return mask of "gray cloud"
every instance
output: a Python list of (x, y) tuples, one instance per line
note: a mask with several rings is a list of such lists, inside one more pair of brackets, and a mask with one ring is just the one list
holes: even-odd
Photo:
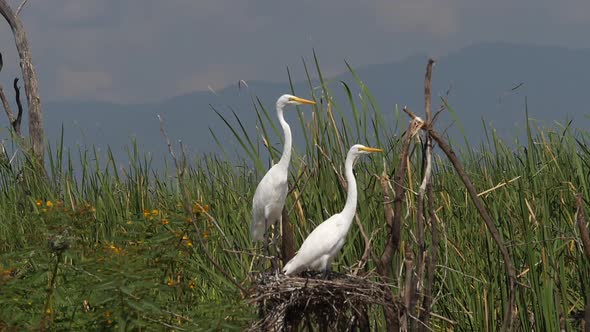
[[(131, 102), (159, 99), (193, 90), (218, 89), (242, 79), (286, 80), (285, 66), (295, 67), (296, 78), (302, 79), (301, 56), (310, 61), (312, 47), (318, 52), (323, 69), (330, 75), (344, 70), (344, 58), (357, 66), (366, 64), (388, 62), (419, 52), (438, 56), (478, 41), (502, 41), (557, 45), (575, 48), (589, 48), (590, 42), (585, 33), (590, 29), (590, 2), (583, 0), (558, 1), (540, 0), (477, 2), (466, 0), (370, 0), (361, 2), (355, 0), (293, 1), (275, 0), (232, 1), (228, 0), (126, 0), (55, 0), (51, 1), (30, 1), (22, 14), (31, 40), (34, 57), (39, 72), (43, 96), (47, 99), (94, 99)], [(5, 72), (16, 72), (14, 45), (6, 23), (0, 24), (0, 42), (10, 64)], [(2, 77), (1, 82), (6, 85), (8, 81)]]

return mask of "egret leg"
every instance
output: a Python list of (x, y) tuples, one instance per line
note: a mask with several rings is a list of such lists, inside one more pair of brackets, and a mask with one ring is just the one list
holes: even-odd
[(275, 254), (273, 257), (273, 268), (276, 276), (278, 279), (279, 271), (279, 256), (281, 253), (279, 246), (279, 239), (281, 235), (282, 220), (282, 216), (281, 216), (278, 221), (275, 225), (277, 225), (276, 228), (273, 233), (274, 233), (273, 237)]
[(277, 259), (278, 253), (276, 243), (276, 239), (275, 235), (276, 231), (272, 226), (273, 229), (269, 231), (271, 232), (270, 237), (274, 251), (274, 252), (271, 257), (271, 255), (270, 254), (271, 266), (272, 270), (278, 277), (278, 264)]
[(261, 257), (259, 263), (259, 267), (261, 275), (262, 283), (266, 283), (265, 271), (266, 259), (270, 256), (269, 249), (269, 234), (267, 226), (266, 228), (267, 222), (267, 220), (265, 220), (265, 227), (263, 243), (263, 257)]
[(330, 279), (331, 267), (329, 263), (328, 262), (325, 268), (322, 272), (322, 279), (326, 280)]
[(265, 259), (268, 257), (270, 257), (269, 240), (269, 234), (268, 229), (266, 229), (264, 235), (263, 249), (264, 259)]

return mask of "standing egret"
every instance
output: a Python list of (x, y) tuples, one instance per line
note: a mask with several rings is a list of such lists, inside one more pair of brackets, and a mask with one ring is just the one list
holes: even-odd
[(345, 242), (346, 236), (351, 226), (356, 209), (357, 201), (357, 190), (356, 181), (353, 172), (353, 165), (355, 161), (360, 155), (375, 152), (381, 152), (384, 150), (356, 144), (349, 151), (345, 163), (346, 178), (348, 186), (347, 199), (344, 208), (341, 212), (330, 217), (314, 229), (305, 240), (296, 255), (284, 266), (283, 271), (286, 275), (296, 274), (304, 270), (309, 269), (319, 271), (323, 271), (325, 276), (329, 272), (331, 264), (337, 254), (343, 246)]
[(253, 198), (252, 213), (252, 220), (250, 230), (253, 241), (259, 241), (264, 240), (265, 251), (268, 255), (268, 239), (266, 236), (267, 229), (279, 219), (280, 221), (288, 190), (288, 169), (291, 157), (292, 137), (290, 127), (283, 117), (283, 109), (288, 105), (297, 105), (304, 104), (315, 105), (314, 101), (309, 100), (286, 94), (280, 97), (276, 103), (277, 116), (284, 132), (284, 147), (282, 155), (278, 163), (271, 167), (260, 182), (256, 190)]

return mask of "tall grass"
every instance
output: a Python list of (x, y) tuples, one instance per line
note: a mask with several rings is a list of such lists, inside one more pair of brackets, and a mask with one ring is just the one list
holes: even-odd
[[(39, 176), (25, 158), (0, 161), (0, 327), (17, 330), (45, 327), (55, 330), (85, 330), (110, 329), (243, 330), (256, 317), (256, 309), (244, 301), (238, 289), (223, 276), (218, 265), (246, 288), (257, 248), (249, 240), (250, 204), (256, 184), (272, 161), (278, 161), (283, 139), (273, 109), (267, 109), (264, 102), (254, 99), (252, 111), (258, 118), (256, 134), (240, 125), (239, 118), (218, 113), (228, 126), (228, 133), (215, 133), (217, 139), (232, 134), (244, 150), (244, 160), (231, 163), (221, 156), (197, 156), (182, 165), (183, 177), (179, 178), (173, 166), (155, 171), (148, 157), (131, 143), (128, 165), (116, 164), (111, 153), (101, 156), (95, 151), (73, 151), (63, 148), (63, 140), (49, 150), (48, 178)], [(574, 193), (590, 197), (588, 188), (590, 152), (586, 133), (576, 133), (571, 129), (527, 128), (528, 140), (522, 144), (506, 144), (488, 127), (489, 136), (473, 149), (463, 149), (459, 154), (508, 247), (518, 275), (516, 330), (576, 330), (580, 325), (570, 316), (582, 308), (589, 293), (590, 263), (584, 259), (575, 222)], [(340, 185), (346, 151), (354, 142), (383, 147), (386, 153), (359, 161), (356, 170), (359, 192), (358, 218), (366, 234), (373, 235), (373, 252), (380, 253), (386, 241), (381, 188), (377, 176), (385, 172), (391, 176), (399, 161), (400, 135), (397, 123), (387, 123), (369, 90), (352, 69), (355, 82), (328, 82), (322, 77), (317, 58), (314, 64), (319, 80), (309, 80), (310, 91), (291, 91), (319, 102), (312, 113), (286, 114), (292, 126), (299, 125), (306, 142), (294, 152), (291, 169), (291, 194), (286, 205), (299, 243), (325, 218), (342, 209), (347, 195)], [(432, 329), (498, 330), (507, 296), (503, 260), (450, 164), (439, 153), (435, 163), (435, 209), (442, 233), (434, 289)], [(415, 247), (414, 203), (422, 166), (418, 147), (410, 161), (411, 171), (404, 206), (402, 241)], [(356, 264), (366, 248), (358, 227), (353, 225), (346, 244), (335, 263), (334, 270), (346, 271)], [(392, 291), (398, 294), (403, 284), (403, 251), (395, 257)], [(332, 89), (345, 89), (346, 100), (334, 100)], [(379, 312), (375, 312), (376, 330), (383, 327)], [(370, 259), (364, 270), (376, 268)], [(213, 263), (204, 252), (212, 253)], [(183, 207), (189, 202), (190, 213)], [(309, 78), (312, 70), (305, 66)]]

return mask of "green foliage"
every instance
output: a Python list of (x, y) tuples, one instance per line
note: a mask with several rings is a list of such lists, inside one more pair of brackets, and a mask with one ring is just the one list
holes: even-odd
[[(244, 330), (256, 316), (256, 308), (245, 302), (236, 286), (224, 276), (219, 266), (246, 289), (257, 247), (250, 242), (249, 233), (251, 198), (258, 182), (272, 160), (279, 160), (283, 138), (274, 113), (253, 97), (253, 110), (258, 120), (256, 137), (250, 136), (235, 114), (230, 117), (218, 112), (229, 128), (228, 133), (214, 133), (214, 141), (230, 133), (244, 150), (247, 159), (233, 163), (214, 156), (201, 156), (187, 163), (181, 153), (180, 178), (176, 169), (154, 170), (148, 157), (131, 145), (129, 165), (117, 164), (109, 151), (104, 162), (97, 150), (72, 152), (63, 148), (63, 140), (51, 151), (47, 178), (39, 175), (26, 158), (0, 159), (0, 326), (24, 331), (45, 326), (52, 330)], [(527, 127), (527, 144), (505, 144), (487, 127), (486, 141), (476, 148), (464, 149), (459, 155), (504, 239), (518, 273), (516, 330), (559, 331), (561, 323), (570, 331), (579, 327), (570, 315), (583, 307), (589, 292), (590, 265), (583, 255), (575, 222), (574, 192), (590, 198), (588, 186), (590, 157), (586, 133), (574, 133), (569, 127), (559, 130)], [(306, 145), (294, 152), (291, 169), (291, 194), (286, 205), (299, 243), (323, 220), (342, 209), (347, 195), (341, 185), (344, 157), (354, 142), (384, 148), (385, 153), (360, 160), (355, 168), (359, 189), (358, 217), (366, 235), (373, 235), (372, 250), (379, 256), (385, 243), (383, 198), (378, 178), (383, 172), (392, 177), (400, 146), (398, 123), (387, 123), (367, 87), (351, 68), (356, 84), (326, 81), (321, 75), (318, 89), (310, 78), (310, 92), (291, 92), (318, 101), (312, 112), (297, 112)], [(432, 328), (449, 329), (453, 320), (456, 330), (498, 330), (507, 298), (506, 277), (501, 256), (450, 164), (439, 153), (435, 163), (435, 205), (441, 237), (434, 289)], [(415, 200), (422, 166), (418, 146), (410, 160), (411, 176), (406, 184), (409, 190), (404, 198), (402, 240), (415, 248)], [(354, 225), (333, 269), (343, 271), (353, 267), (364, 254), (365, 245), (358, 226)], [(391, 291), (398, 295), (403, 284), (402, 253), (396, 253)], [(348, 99), (336, 102), (330, 89), (343, 89)], [(376, 268), (370, 258), (364, 270)], [(371, 314), (382, 325), (379, 310)]]

